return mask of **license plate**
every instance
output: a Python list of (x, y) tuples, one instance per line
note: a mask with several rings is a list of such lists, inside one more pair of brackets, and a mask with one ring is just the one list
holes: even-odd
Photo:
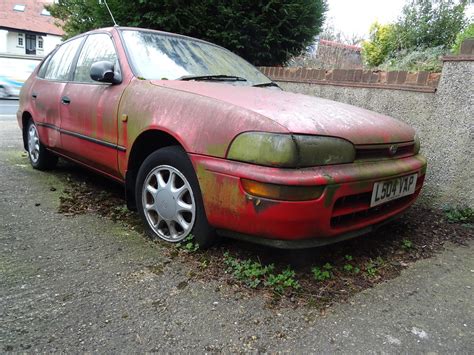
[(374, 184), (371, 201), (370, 207), (376, 206), (389, 201), (413, 194), (415, 192), (416, 186), (417, 174), (414, 174), (386, 181), (377, 182)]

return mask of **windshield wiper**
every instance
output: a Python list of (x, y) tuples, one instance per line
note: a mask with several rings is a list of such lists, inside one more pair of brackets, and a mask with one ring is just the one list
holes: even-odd
[(253, 87), (276, 87), (280, 88), (279, 85), (274, 82), (265, 82), (267, 83), (262, 83), (253, 85)]
[(248, 81), (245, 78), (237, 76), (218, 74), (220, 75), (191, 75), (183, 76), (177, 79), (178, 80), (186, 81), (195, 80), (201, 80), (206, 81), (204, 80), (215, 81)]

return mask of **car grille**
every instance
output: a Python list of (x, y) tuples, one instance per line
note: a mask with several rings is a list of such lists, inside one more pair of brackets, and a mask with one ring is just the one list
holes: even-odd
[[(405, 143), (390, 144), (376, 145), (360, 145), (356, 146), (356, 161), (365, 161), (386, 159), (401, 158), (410, 156), (414, 154), (414, 142), (407, 142)], [(390, 148), (396, 145), (397, 149), (395, 153), (391, 152)]]
[(331, 228), (345, 228), (365, 222), (369, 222), (374, 218), (381, 217), (393, 211), (400, 209), (415, 199), (423, 183), (424, 175), (417, 180), (415, 193), (377, 206), (371, 207), (370, 206), (372, 191), (369, 192), (341, 197), (335, 202), (333, 209), (331, 221)]

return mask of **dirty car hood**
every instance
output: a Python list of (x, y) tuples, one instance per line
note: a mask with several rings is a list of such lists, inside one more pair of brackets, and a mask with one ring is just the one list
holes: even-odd
[(196, 81), (152, 81), (152, 83), (159, 86), (191, 93), (226, 102), (252, 111), (271, 119), (284, 127), (292, 133), (324, 135), (341, 137), (357, 144), (373, 144), (412, 141), (414, 137), (414, 130), (404, 123), (387, 116), (357, 107), (321, 98), (266, 88), (257, 88), (245, 86), (236, 86), (227, 84)]

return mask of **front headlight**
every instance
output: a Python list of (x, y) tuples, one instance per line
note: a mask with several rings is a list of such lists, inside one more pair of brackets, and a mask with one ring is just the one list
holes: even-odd
[(232, 143), (227, 156), (228, 159), (251, 163), (259, 165), (289, 168), (307, 167), (325, 165), (348, 163), (353, 162), (355, 158), (355, 149), (352, 143), (346, 140), (340, 138), (321, 136), (299, 135), (281, 134), (262, 132), (245, 132), (236, 137)]
[(420, 140), (417, 134), (415, 134), (414, 141), (414, 154), (418, 154), (420, 151), (421, 145)]

